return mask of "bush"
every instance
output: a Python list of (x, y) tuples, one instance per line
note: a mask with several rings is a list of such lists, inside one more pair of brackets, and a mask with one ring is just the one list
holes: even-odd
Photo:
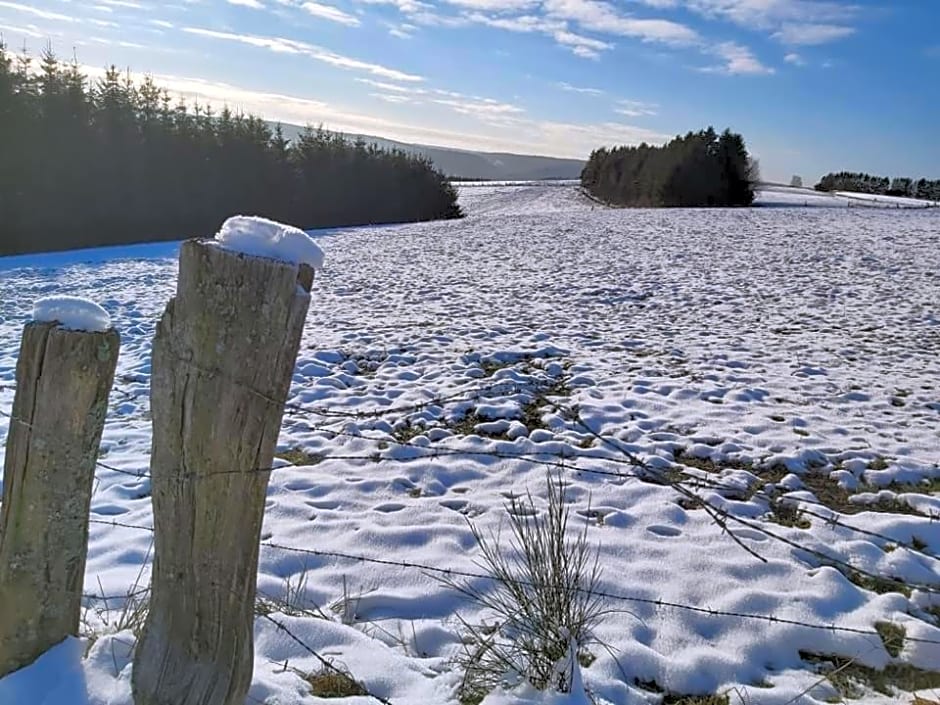
[(459, 694), (462, 703), (476, 703), (497, 686), (514, 686), (510, 679), (525, 679), (536, 688), (569, 692), (576, 676), (573, 656), (583, 663), (592, 658), (584, 649), (595, 642), (593, 630), (607, 612), (603, 597), (597, 594), (600, 571), (597, 551), (589, 547), (585, 528), (572, 538), (568, 535), (568, 514), (561, 477), (547, 476), (548, 505), (540, 514), (531, 495), (510, 500), (508, 506), (512, 536), (508, 547), (502, 546), (499, 533), (486, 537), (471, 523), (471, 529), (482, 555), (478, 563), (492, 578), (493, 585), (480, 587), (475, 582), (444, 579), (444, 583), (455, 589), (490, 613), (497, 620), (493, 626), (477, 625), (461, 620), (466, 631), (465, 650), (456, 661), (464, 672)]

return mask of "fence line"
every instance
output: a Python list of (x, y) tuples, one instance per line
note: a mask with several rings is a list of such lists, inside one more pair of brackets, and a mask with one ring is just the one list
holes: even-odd
[[(732, 540), (757, 559), (766, 563), (766, 559), (747, 546), (727, 529), (727, 520), (757, 531), (774, 540), (807, 553), (829, 564), (841, 566), (859, 575), (901, 587), (918, 589), (933, 594), (940, 594), (940, 587), (924, 584), (907, 582), (895, 578), (882, 576), (782, 536), (757, 523), (742, 518), (723, 508), (716, 506), (688, 488), (687, 482), (695, 489), (703, 488), (718, 491), (740, 491), (741, 488), (724, 485), (681, 471), (682, 479), (665, 478), (663, 470), (651, 467), (640, 458), (622, 448), (611, 439), (595, 432), (575, 414), (543, 397), (547, 404), (576, 421), (605, 445), (626, 456), (626, 460), (611, 458), (598, 458), (577, 453), (568, 458), (558, 453), (504, 453), (497, 451), (478, 451), (459, 449), (427, 448), (396, 440), (317, 428), (312, 430), (415, 449), (421, 453), (411, 458), (393, 458), (377, 453), (365, 455), (318, 455), (318, 462), (329, 460), (349, 461), (406, 462), (456, 456), (479, 456), (511, 460), (524, 460), (569, 472), (579, 472), (623, 479), (658, 480), (655, 484), (671, 487), (706, 511)], [(937, 556), (888, 536), (856, 527), (831, 517), (804, 510), (808, 514), (859, 533), (892, 542), (910, 551), (936, 560)], [(644, 472), (626, 472), (574, 466), (568, 463), (549, 460), (552, 456), (573, 460), (588, 459), (640, 467)], [(127, 471), (98, 461), (99, 467), (139, 479), (149, 478), (150, 474)], [(243, 470), (231, 470), (206, 473), (189, 473), (183, 477), (207, 478), (216, 475), (239, 474)], [(281, 467), (256, 468), (250, 472), (273, 472)], [(768, 502), (772, 503), (773, 499), (763, 493)]]
[[(877, 631), (831, 624), (807, 622), (754, 613), (721, 610), (658, 599), (591, 589), (590, 594), (609, 599), (693, 612), (715, 617), (728, 617), (835, 632), (880, 637)], [(271, 541), (262, 541), (260, 547), (305, 555), (353, 561), (369, 564), (408, 569), (450, 577), (461, 577), (494, 581), (498, 579), (486, 573), (450, 568), (442, 568), (428, 564), (401, 560), (377, 558), (353, 553), (305, 548), (290, 546)], [(155, 531), (151, 526), (128, 524), (116, 521), (92, 520), (92, 523), (150, 532)], [(940, 639), (932, 639), (906, 636), (905, 640), (917, 643), (940, 645)], [(538, 583), (519, 579), (520, 583), (533, 588), (540, 588)], [(588, 592), (586, 588), (573, 587), (578, 592)]]
[[(612, 439), (593, 431), (576, 412), (558, 405), (537, 392), (522, 389), (567, 418), (574, 420), (604, 445), (625, 456), (620, 458), (590, 456), (576, 451), (572, 456), (555, 452), (512, 453), (444, 448), (425, 448), (392, 438), (382, 438), (313, 426), (312, 431), (414, 449), (419, 453), (411, 458), (395, 458), (379, 453), (364, 455), (317, 455), (318, 463), (329, 460), (406, 462), (449, 456), (479, 456), (510, 460), (525, 460), (571, 472), (581, 472), (623, 479), (655, 480), (685, 494), (708, 510), (713, 519), (727, 532), (726, 521), (733, 521), (758, 531), (775, 540), (819, 558), (825, 563), (844, 566), (855, 573), (896, 585), (938, 594), (940, 590), (935, 586), (914, 584), (873, 574), (772, 532), (760, 524), (741, 518), (709, 502), (686, 487), (690, 482), (697, 489), (734, 492), (743, 488), (726, 485), (679, 470), (682, 479), (664, 478), (666, 472), (678, 470), (653, 468)], [(761, 614), (720, 610), (651, 598), (600, 591), (594, 594), (604, 598), (696, 613), (714, 617), (725, 617), (880, 638), (877, 631), (837, 625), (805, 622)], [(302, 548), (266, 541), (261, 546), (276, 550), (420, 571), (426, 574), (493, 580), (492, 576), (477, 572), (443, 568), (421, 563), (383, 559), (349, 553)], [(417, 404), (354, 414), (335, 414), (342, 418), (376, 418), (405, 411), (414, 411), (487, 389), (491, 391), (507, 385), (503, 383), (474, 390), (466, 390), (447, 397), (439, 397)], [(809, 515), (862, 534), (884, 539), (931, 558), (936, 556), (902, 543), (891, 537), (847, 524), (835, 518), (804, 510)], [(639, 467), (642, 472), (628, 472), (579, 467), (566, 461), (588, 460)], [(101, 601), (125, 599), (146, 594), (149, 587), (122, 595), (107, 596), (82, 593), (83, 599)], [(89, 523), (154, 532), (153, 526), (128, 524), (114, 520), (91, 519)], [(98, 461), (97, 467), (139, 479), (150, 478), (149, 472), (132, 472)], [(283, 625), (272, 619), (273, 623), (314, 655), (319, 656)], [(296, 405), (288, 405), (292, 411), (326, 416), (330, 414)], [(940, 640), (912, 637), (905, 637), (911, 642), (940, 645)], [(27, 423), (5, 412), (0, 412), (15, 422)], [(270, 472), (281, 468), (258, 468), (256, 472)], [(771, 503), (773, 499), (759, 489), (754, 495), (761, 494)], [(203, 475), (226, 474), (227, 470)], [(561, 457), (561, 462), (550, 460)]]

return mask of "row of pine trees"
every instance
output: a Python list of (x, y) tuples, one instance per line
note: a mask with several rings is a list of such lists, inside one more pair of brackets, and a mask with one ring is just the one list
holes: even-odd
[(0, 43), (0, 255), (212, 235), (227, 216), (234, 214), (261, 215), (307, 228), (378, 223), (420, 221), (461, 216), (454, 187), (426, 159), (347, 140), (334, 133), (309, 128), (291, 142), (260, 118), (176, 102), (149, 77), (138, 84), (112, 67), (101, 80), (90, 82), (75, 62), (61, 63), (49, 48), (37, 62), (25, 54), (13, 56)]
[(940, 180), (930, 180), (923, 178), (916, 180), (906, 177), (897, 177), (893, 178), (874, 176), (866, 173), (846, 172), (826, 174), (815, 186), (815, 190), (828, 192), (833, 191), (845, 191), (859, 193), (906, 197), (934, 201), (940, 201)]
[(742, 136), (725, 130), (720, 136), (710, 127), (705, 130), (677, 137), (662, 147), (655, 147), (644, 143), (635, 147), (601, 148), (593, 152), (581, 175), (582, 186), (595, 198), (612, 205), (640, 207), (679, 207), (746, 206), (752, 204), (754, 197), (753, 186), (757, 179), (756, 164), (750, 159)]

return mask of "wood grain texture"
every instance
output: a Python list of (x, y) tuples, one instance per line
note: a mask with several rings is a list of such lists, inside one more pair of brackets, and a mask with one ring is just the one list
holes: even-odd
[(113, 330), (100, 333), (65, 330), (52, 323), (31, 323), (25, 327), (16, 372), (17, 385), (4, 462), (3, 504), (0, 508), (0, 677), (26, 665), (78, 629), (87, 550), (89, 509), (100, 442), (120, 347), (119, 335)]
[(151, 402), (154, 430), (151, 464), (155, 534), (151, 608), (134, 660), (133, 688), (136, 705), (243, 705), (253, 675), (253, 617), (260, 536), (269, 474), (298, 350), (309, 301), (310, 268), (232, 253), (201, 241), (188, 241), (182, 246), (177, 296), (169, 303), (157, 329), (153, 347)]

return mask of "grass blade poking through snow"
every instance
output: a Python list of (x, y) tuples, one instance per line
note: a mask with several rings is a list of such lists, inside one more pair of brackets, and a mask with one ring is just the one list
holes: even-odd
[[(477, 703), (497, 686), (511, 686), (525, 679), (535, 688), (570, 692), (577, 664), (568, 656), (573, 645), (581, 663), (594, 659), (585, 648), (595, 642), (593, 630), (608, 611), (602, 598), (596, 594), (600, 575), (599, 552), (588, 545), (587, 528), (569, 537), (569, 516), (562, 479), (549, 473), (547, 477), (547, 507), (540, 512), (530, 494), (510, 499), (507, 506), (512, 534), (507, 547), (502, 544), (500, 531), (485, 536), (471, 522), (470, 527), (481, 554), (477, 564), (493, 578), (485, 583), (447, 578), (442, 581), (481, 607), (496, 621), (492, 624), (473, 624), (461, 618), (466, 631), (465, 650), (456, 660), (464, 673), (458, 696), (463, 704)], [(570, 663), (570, 668), (558, 668), (561, 663)]]

